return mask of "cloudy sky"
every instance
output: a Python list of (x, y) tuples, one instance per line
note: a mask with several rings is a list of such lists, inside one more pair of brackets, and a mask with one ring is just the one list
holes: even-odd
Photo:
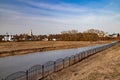
[(30, 29), (32, 29), (33, 33), (36, 34), (51, 34), (60, 33), (61, 31), (65, 31), (74, 29), (79, 31), (80, 32), (84, 31), (91, 28), (103, 30), (106, 32), (111, 33), (117, 32), (115, 33), (120, 33), (120, 0), (0, 0), (0, 34), (4, 34), (7, 32), (10, 34), (16, 34), (25, 33), (29, 33)]

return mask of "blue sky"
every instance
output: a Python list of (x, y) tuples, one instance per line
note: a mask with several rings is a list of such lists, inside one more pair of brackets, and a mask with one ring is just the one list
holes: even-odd
[(30, 29), (32, 29), (34, 34), (54, 34), (62, 32), (60, 31), (65, 31), (75, 29), (79, 31), (80, 32), (82, 32), (86, 30), (91, 28), (98, 29), (102, 30), (109, 33), (120, 33), (120, 0), (0, 0), (0, 34), (4, 34), (7, 32), (10, 34), (16, 34), (25, 33), (29, 33)]

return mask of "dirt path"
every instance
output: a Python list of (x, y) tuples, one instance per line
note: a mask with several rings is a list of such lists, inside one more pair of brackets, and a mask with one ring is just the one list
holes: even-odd
[(92, 42), (88, 41), (33, 41), (29, 42), (0, 42), (0, 57), (13, 55), (17, 55), (29, 53), (38, 52), (52, 50), (62, 49), (75, 48), (87, 46), (89, 46), (108, 43), (112, 42), (110, 41), (96, 41)]
[(120, 44), (117, 45), (102, 52), (96, 54), (74, 65), (62, 70), (62, 71), (55, 73), (49, 76), (45, 79), (43, 80), (120, 80)]

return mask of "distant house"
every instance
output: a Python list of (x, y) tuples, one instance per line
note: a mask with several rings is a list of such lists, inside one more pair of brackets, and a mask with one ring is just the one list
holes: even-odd
[(14, 41), (14, 39), (13, 35), (4, 35), (4, 38), (3, 36), (2, 41)]
[(54, 39), (53, 37), (52, 41), (56, 41), (55, 37)]
[(101, 37), (106, 37), (106, 34), (101, 32), (102, 33), (98, 33), (98, 36)]
[(113, 37), (117, 37), (117, 35), (113, 35)]
[(44, 38), (44, 39), (41, 40), (43, 41), (48, 41), (48, 38)]
[(117, 37), (119, 35), (117, 34), (113, 34), (109, 35), (109, 37)]

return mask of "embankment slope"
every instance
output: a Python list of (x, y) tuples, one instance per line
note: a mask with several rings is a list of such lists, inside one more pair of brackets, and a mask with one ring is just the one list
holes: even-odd
[(109, 43), (112, 41), (92, 41), (94, 42), (86, 41), (30, 41), (28, 42), (0, 42), (0, 57), (15, 55), (25, 54), (29, 53), (38, 52), (52, 50), (63, 49), (74, 48), (78, 48), (86, 46), (91, 46), (100, 44)]
[(120, 80), (120, 44), (117, 45), (104, 51), (98, 53), (89, 57), (82, 61), (76, 64), (56, 73), (54, 73), (43, 80)]

